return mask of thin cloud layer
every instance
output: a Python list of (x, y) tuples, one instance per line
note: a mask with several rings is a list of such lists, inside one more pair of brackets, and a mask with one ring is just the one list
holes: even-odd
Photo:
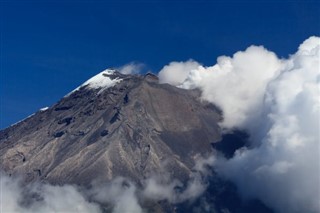
[(188, 69), (174, 73), (174, 67), (166, 66), (160, 71), (159, 76), (164, 79), (173, 77), (177, 79), (176, 74), (183, 73), (180, 77), (186, 79), (178, 86), (186, 89), (199, 88), (203, 91), (202, 98), (212, 102), (222, 109), (224, 118), (220, 125), (227, 131), (235, 129), (243, 129), (249, 132), (251, 141), (251, 148), (243, 148), (237, 151), (234, 157), (228, 160), (219, 158), (215, 161), (214, 165), (219, 174), (235, 183), (238, 187), (242, 196), (246, 198), (258, 198), (278, 212), (320, 212), (320, 201), (319, 119), (320, 111), (319, 99), (320, 77), (319, 69), (320, 45), (320, 37), (311, 37), (301, 44), (297, 52), (288, 59), (280, 59), (272, 52), (260, 46), (252, 46), (244, 51), (238, 52), (231, 57), (220, 56), (216, 65), (209, 67), (200, 66), (192, 70)]

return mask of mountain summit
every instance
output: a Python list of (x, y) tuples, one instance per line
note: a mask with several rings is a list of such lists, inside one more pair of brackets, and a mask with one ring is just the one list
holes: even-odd
[(93, 77), (64, 97), (57, 103), (50, 107), (40, 110), (26, 119), (0, 132), (0, 151), (1, 167), (8, 175), (22, 175), (29, 182), (40, 180), (56, 184), (72, 183), (79, 184), (87, 184), (96, 179), (107, 181), (119, 176), (127, 177), (138, 183), (145, 178), (164, 167), (169, 171), (173, 177), (182, 180), (188, 178), (197, 158), (208, 155), (211, 149), (211, 143), (220, 140), (220, 131), (217, 122), (221, 119), (221, 115), (215, 106), (207, 102), (200, 100), (200, 90), (186, 90), (174, 87), (167, 84), (159, 84), (157, 76), (149, 73), (145, 75), (124, 75), (114, 70), (108, 69)]

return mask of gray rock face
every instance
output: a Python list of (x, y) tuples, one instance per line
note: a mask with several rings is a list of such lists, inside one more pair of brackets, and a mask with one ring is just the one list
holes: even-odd
[(123, 75), (118, 72), (105, 77), (122, 79), (120, 82), (109, 88), (91, 88), (85, 85), (63, 98), (56, 104), (44, 111), (39, 111), (23, 121), (0, 132), (0, 166), (7, 173), (11, 175), (23, 175), (27, 181), (42, 180), (57, 184), (62, 183), (69, 183), (86, 184), (95, 179), (104, 180), (110, 180), (118, 176), (126, 177), (138, 182), (152, 173), (159, 170), (165, 166), (172, 176), (183, 180), (189, 176), (197, 157), (207, 155), (211, 150), (211, 143), (220, 139), (220, 132), (217, 123), (221, 118), (219, 111), (212, 105), (200, 100), (200, 92), (195, 90), (184, 90), (165, 84), (159, 84), (156, 76), (149, 74), (143, 76)]

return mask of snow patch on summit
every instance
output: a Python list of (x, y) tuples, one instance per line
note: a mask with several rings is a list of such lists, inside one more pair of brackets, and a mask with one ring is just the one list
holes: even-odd
[(112, 69), (107, 69), (94, 76), (85, 82), (70, 93), (66, 96), (68, 96), (72, 93), (78, 90), (82, 87), (87, 86), (87, 88), (96, 89), (105, 89), (109, 88), (122, 81), (122, 79), (118, 77), (117, 77), (113, 79), (108, 76), (113, 75), (117, 74), (115, 73), (116, 71)]
[(108, 88), (113, 86), (117, 83), (121, 81), (123, 79), (118, 78), (112, 79), (109, 77), (107, 76), (112, 75), (113, 75), (115, 71), (113, 70), (108, 69), (104, 71), (91, 78), (88, 80), (83, 84), (80, 86), (84, 86), (88, 85), (89, 88), (97, 89), (100, 88)]

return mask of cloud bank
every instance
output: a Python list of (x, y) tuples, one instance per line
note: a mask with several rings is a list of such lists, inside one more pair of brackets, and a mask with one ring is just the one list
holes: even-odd
[(0, 172), (0, 212), (10, 212), (41, 213), (59, 212), (96, 213), (108, 212), (119, 213), (139, 213), (146, 212), (142, 205), (146, 200), (149, 202), (167, 201), (168, 203), (175, 204), (194, 200), (204, 192), (207, 186), (205, 179), (209, 172), (205, 165), (209, 165), (208, 160), (200, 160), (195, 168), (192, 177), (185, 184), (179, 181), (171, 178), (168, 172), (164, 170), (162, 176), (153, 175), (145, 179), (140, 187), (126, 178), (118, 177), (109, 182), (103, 182), (93, 181), (90, 188), (85, 188), (67, 184), (60, 186), (37, 182), (29, 184), (24, 183), (22, 179), (10, 177)]
[(202, 92), (202, 98), (215, 104), (222, 109), (224, 118), (220, 125), (227, 132), (236, 129), (246, 130), (250, 135), (250, 148), (243, 148), (237, 151), (233, 158), (227, 160), (219, 157), (215, 162), (214, 166), (220, 175), (234, 182), (238, 187), (243, 198), (257, 198), (278, 212), (320, 212), (320, 144), (319, 140), (320, 92), (320, 37), (311, 37), (300, 45), (298, 51), (287, 59), (279, 59), (276, 54), (260, 46), (251, 46), (244, 51), (239, 51), (231, 57), (223, 56), (218, 58), (217, 62), (214, 66), (206, 67), (200, 65), (196, 62), (191, 62), (198, 65), (190, 67), (190, 61), (184, 62), (173, 62), (163, 68), (159, 74), (160, 82), (171, 83), (168, 79), (176, 79), (172, 84), (187, 89), (200, 88)]

